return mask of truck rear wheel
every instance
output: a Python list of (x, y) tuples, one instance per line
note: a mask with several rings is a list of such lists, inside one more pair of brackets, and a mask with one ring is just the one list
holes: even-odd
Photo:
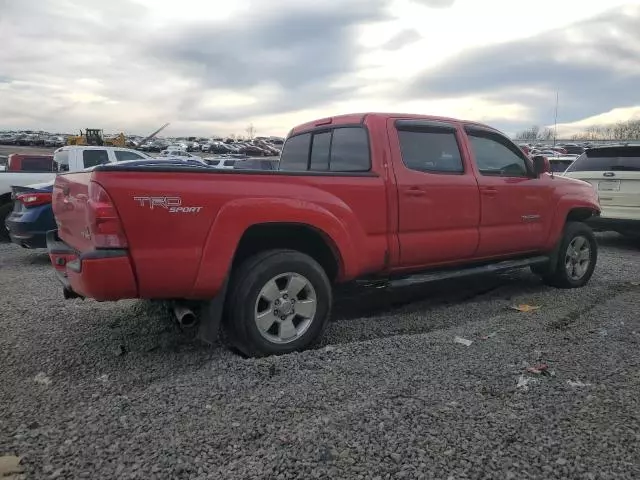
[(262, 356), (282, 354), (305, 349), (317, 342), (322, 336), (330, 315), (332, 302), (332, 291), (330, 282), (323, 268), (312, 258), (300, 252), (289, 250), (270, 250), (255, 255), (246, 260), (232, 275), (225, 319), (225, 326), (228, 337), (233, 346), (248, 356)]
[(546, 284), (560, 288), (578, 288), (587, 284), (592, 276), (597, 262), (598, 247), (596, 239), (590, 227), (580, 222), (570, 222), (566, 224), (560, 243), (556, 263), (557, 264), (546, 268), (539, 266), (531, 270), (541, 275)]

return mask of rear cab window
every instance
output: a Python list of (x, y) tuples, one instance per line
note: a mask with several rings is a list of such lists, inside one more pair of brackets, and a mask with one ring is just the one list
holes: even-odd
[(359, 126), (338, 126), (329, 129), (300, 134), (289, 138), (284, 145), (279, 164), (279, 171), (307, 171), (344, 173), (359, 172), (367, 172), (371, 170), (371, 164), (368, 134), (364, 128)]
[(26, 172), (53, 172), (53, 162), (51, 158), (37, 157), (23, 157), (20, 163), (20, 170)]

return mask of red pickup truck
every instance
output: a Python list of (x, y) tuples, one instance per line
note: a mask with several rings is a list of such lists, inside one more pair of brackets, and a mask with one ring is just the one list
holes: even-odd
[(278, 171), (222, 170), (200, 166), (133, 161), (95, 167), (92, 171), (58, 175), (53, 192), (53, 206), (59, 230), (49, 233), (48, 249), (67, 297), (90, 297), (100, 301), (136, 298), (171, 300), (183, 325), (199, 323), (202, 338), (213, 339), (221, 320), (232, 343), (247, 355), (279, 354), (305, 348), (319, 339), (331, 313), (332, 285), (353, 280), (384, 281), (393, 286), (512, 268), (529, 266), (549, 284), (566, 289), (587, 284), (596, 266), (597, 242), (583, 221), (600, 213), (597, 194), (589, 183), (548, 174), (548, 161), (541, 156), (531, 160), (517, 146), (497, 130), (477, 123), (417, 115), (368, 113), (337, 116), (307, 123), (291, 130), (282, 151)]

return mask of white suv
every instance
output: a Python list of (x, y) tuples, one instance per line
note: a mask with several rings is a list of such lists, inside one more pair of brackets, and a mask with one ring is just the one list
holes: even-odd
[(597, 190), (602, 210), (600, 217), (594, 217), (591, 223), (594, 229), (604, 231), (615, 231), (627, 236), (640, 237), (640, 145), (614, 145), (591, 148), (577, 158), (575, 162), (569, 166), (563, 176), (589, 181)]

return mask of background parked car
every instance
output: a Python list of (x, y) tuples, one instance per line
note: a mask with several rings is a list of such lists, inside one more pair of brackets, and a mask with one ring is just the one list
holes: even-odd
[(599, 199), (602, 210), (601, 215), (592, 219), (590, 223), (594, 229), (604, 231), (615, 231), (623, 235), (635, 238), (640, 238), (640, 145), (629, 145), (627, 146), (605, 146), (588, 149), (571, 164), (563, 176), (589, 181), (598, 192)]
[(6, 229), (12, 242), (26, 248), (46, 248), (46, 232), (56, 228), (55, 220), (51, 206), (54, 181), (22, 187), (13, 187), (12, 195), (13, 203), (13, 210), (4, 221)]

